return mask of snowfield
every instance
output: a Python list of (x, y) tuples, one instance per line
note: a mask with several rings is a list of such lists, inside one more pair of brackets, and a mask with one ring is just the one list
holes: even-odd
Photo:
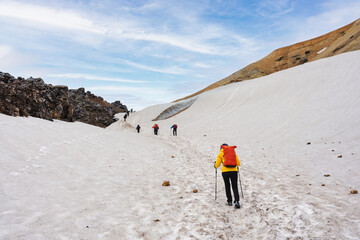
[[(16, 118), (0, 114), (0, 239), (255, 239), (360, 239), (360, 194), (349, 194), (352, 189), (360, 190), (360, 50), (309, 63), (264, 77), (225, 86), (201, 94), (189, 108), (169, 119), (157, 121), (160, 127), (160, 136), (153, 136), (152, 131), (153, 119), (174, 104), (156, 105), (130, 115), (127, 122), (120, 121), (104, 129), (80, 123), (52, 122), (34, 118)], [(219, 169), (217, 175), (218, 200), (214, 201), (215, 187), (215, 171), (213, 165), (222, 143), (238, 146), (237, 153), (241, 162), (241, 177), (244, 196), (240, 210), (227, 206), (223, 181)], [(171, 136), (170, 128), (175, 122), (178, 126), (178, 137)], [(142, 128), (140, 134), (136, 133), (135, 128), (138, 123)], [(161, 186), (164, 180), (170, 181), (170, 187)]]

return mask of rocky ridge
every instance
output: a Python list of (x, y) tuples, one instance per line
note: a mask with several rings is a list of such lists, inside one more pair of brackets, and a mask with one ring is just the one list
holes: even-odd
[(88, 91), (86, 93), (84, 88), (75, 89), (70, 89), (66, 86), (54, 86), (50, 84), (46, 84), (41, 78), (31, 78), (25, 79), (20, 77), (16, 78), (7, 73), (0, 72), (0, 112), (12, 116), (30, 116), (50, 120), (57, 119), (72, 122), (77, 121), (101, 127), (106, 127), (115, 122), (114, 114), (127, 111), (127, 107), (119, 101), (110, 104), (100, 97), (96, 96)]
[(206, 91), (232, 83), (257, 78), (279, 71), (323, 58), (330, 57), (339, 54), (351, 51), (360, 50), (360, 19), (359, 19), (343, 27), (319, 37), (298, 43), (285, 47), (277, 49), (262, 59), (249, 65), (225, 78), (193, 94), (181, 99), (175, 101), (179, 101), (190, 98)]

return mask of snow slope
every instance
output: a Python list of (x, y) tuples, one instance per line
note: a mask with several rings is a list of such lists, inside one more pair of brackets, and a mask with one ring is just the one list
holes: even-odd
[[(350, 189), (360, 190), (360, 112), (359, 51), (317, 61), (258, 79), (229, 85), (201, 94), (188, 109), (169, 119), (157, 121), (160, 127), (160, 136), (152, 135), (152, 120), (174, 103), (156, 105), (130, 115), (127, 122), (116, 122), (105, 130), (80, 123), (53, 122), (32, 118), (14, 118), (0, 114), (0, 203), (0, 239), (288, 239), (360, 239), (360, 214), (359, 195), (348, 194)], [(218, 200), (214, 202), (215, 173), (213, 165), (221, 143), (236, 145), (241, 162), (241, 177), (245, 199), (241, 199), (242, 208), (238, 210), (227, 206), (221, 174), (217, 173)], [(174, 122), (179, 126), (178, 137), (170, 137), (170, 127)], [(164, 180), (169, 180), (172, 186), (166, 187), (160, 186)], [(141, 133), (137, 134), (134, 127), (138, 124), (142, 125)]]

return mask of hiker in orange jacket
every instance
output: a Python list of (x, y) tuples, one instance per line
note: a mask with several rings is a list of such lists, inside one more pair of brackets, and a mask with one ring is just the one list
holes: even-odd
[(237, 183), (238, 175), (238, 168), (236, 167), (240, 166), (240, 162), (238, 157), (235, 152), (235, 150), (236, 146), (227, 146), (229, 145), (225, 143), (221, 145), (220, 152), (217, 157), (214, 167), (217, 168), (222, 164), (223, 165), (221, 169), (223, 178), (224, 180), (228, 206), (232, 206), (232, 196), (230, 188), (230, 182), (231, 180), (231, 184), (234, 195), (235, 200), (234, 203), (236, 208), (240, 208), (239, 199), (239, 195)]
[(158, 133), (159, 128), (158, 124), (156, 124), (151, 128), (154, 128), (154, 134), (157, 135)]

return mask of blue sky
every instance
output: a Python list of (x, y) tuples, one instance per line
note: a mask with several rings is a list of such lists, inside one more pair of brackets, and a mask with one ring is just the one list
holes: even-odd
[(110, 102), (119, 100), (130, 108), (139, 110), (150, 105), (172, 101), (195, 92), (262, 58), (277, 48), (322, 35), (360, 18), (360, 0), (331, 0), (327, 1), (295, 0), (261, 0), (257, 1), (225, 0), (97, 0), (50, 0), (14, 1), (0, 0), (0, 71), (27, 78), (31, 76), (43, 78), (45, 82), (57, 85), (66, 85), (72, 88), (83, 87)]

